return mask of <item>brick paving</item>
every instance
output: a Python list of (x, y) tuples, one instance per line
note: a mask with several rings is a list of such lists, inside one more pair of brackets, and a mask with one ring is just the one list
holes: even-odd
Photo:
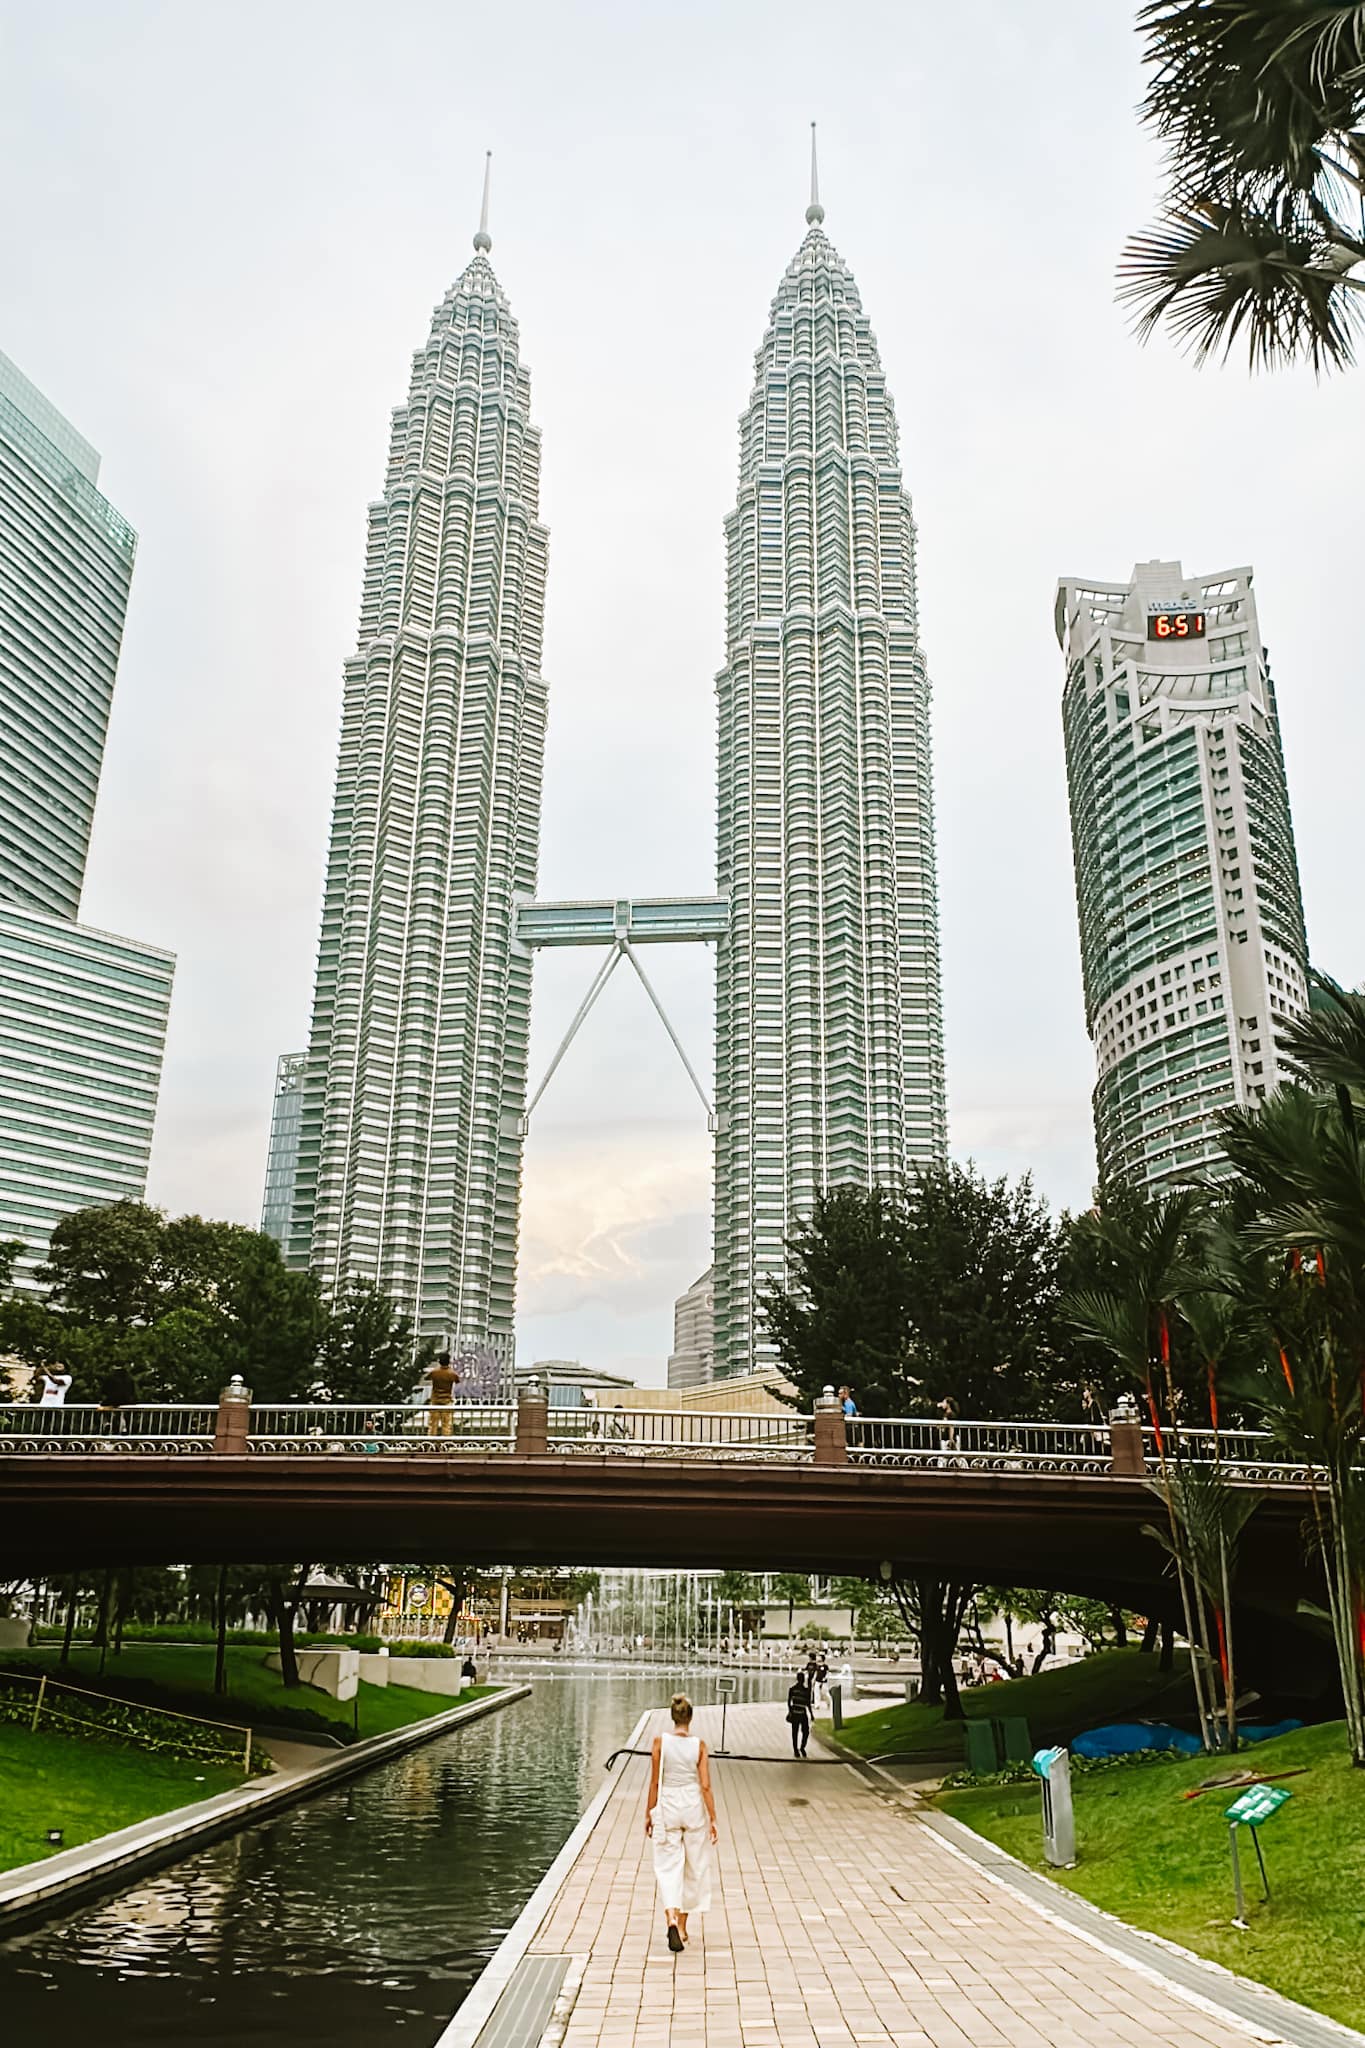
[[(563, 2048), (985, 2048), (1247, 2048), (1248, 2031), (1211, 2016), (1057, 1925), (951, 1853), (931, 1829), (877, 1797), (853, 1770), (815, 1765), (717, 1763), (713, 1770), (720, 1830), (713, 1911), (692, 1920), (690, 1947), (675, 1959), (665, 1945), (643, 1820), (648, 1760), (621, 1759), (620, 1781), (531, 1942), (532, 1951), (585, 1955), (589, 1958)], [(790, 1750), (781, 1708), (772, 1705), (729, 1708), (729, 1747), (778, 1758)], [(719, 1735), (719, 1709), (704, 1709), (694, 1725), (714, 1747)], [(660, 1713), (641, 1746), (667, 1719)]]

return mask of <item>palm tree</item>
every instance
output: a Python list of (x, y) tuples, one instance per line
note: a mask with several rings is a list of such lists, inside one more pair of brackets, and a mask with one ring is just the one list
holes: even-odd
[(1243, 1234), (1280, 1272), (1268, 1292), (1267, 1317), (1280, 1370), (1269, 1375), (1261, 1405), (1267, 1425), (1279, 1443), (1314, 1469), (1313, 1510), (1354, 1762), (1365, 1768), (1365, 1482), (1359, 1463), (1365, 1443), (1365, 991), (1353, 994), (1318, 976), (1313, 1010), (1285, 1031), (1282, 1043), (1314, 1088), (1284, 1087), (1256, 1112), (1230, 1110), (1222, 1120), (1225, 1150), (1241, 1178), (1241, 1200), (1249, 1215)]
[(1146, 340), (1162, 319), (1200, 361), (1244, 339), (1252, 368), (1308, 361), (1318, 371), (1352, 365), (1365, 288), (1365, 89), (1365, 5), (1324, 0), (1149, 0), (1137, 16), (1151, 74), (1142, 115), (1168, 146), (1169, 180), (1159, 223), (1131, 239), (1120, 264), (1120, 297), (1139, 309), (1138, 332)]
[(1210, 1284), (1200, 1253), (1200, 1230), (1206, 1219), (1206, 1197), (1196, 1189), (1181, 1189), (1152, 1199), (1144, 1208), (1120, 1217), (1100, 1212), (1083, 1225), (1101, 1237), (1116, 1277), (1113, 1287), (1072, 1292), (1063, 1300), (1062, 1315), (1084, 1336), (1106, 1348), (1142, 1386), (1157, 1449), (1161, 1492), (1167, 1509), (1168, 1533), (1162, 1540), (1173, 1559), (1181, 1600), (1202, 1737), (1206, 1748), (1217, 1748), (1215, 1719), (1208, 1681), (1209, 1658), (1204, 1616), (1206, 1556), (1182, 1523), (1184, 1496), (1179, 1487), (1181, 1405), (1172, 1364), (1172, 1335), (1180, 1304)]

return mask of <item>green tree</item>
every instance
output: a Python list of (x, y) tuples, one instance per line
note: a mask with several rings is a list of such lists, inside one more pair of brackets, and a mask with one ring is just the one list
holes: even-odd
[(1182, 1485), (1181, 1421), (1189, 1412), (1186, 1391), (1189, 1356), (1180, 1304), (1215, 1285), (1207, 1260), (1208, 1201), (1198, 1190), (1186, 1189), (1152, 1199), (1122, 1215), (1101, 1211), (1087, 1220), (1110, 1254), (1114, 1276), (1111, 1286), (1070, 1294), (1063, 1310), (1084, 1336), (1105, 1348), (1141, 1387), (1156, 1441), (1160, 1472), (1159, 1489), (1167, 1512), (1166, 1545), (1174, 1563), (1192, 1661), (1197, 1706), (1205, 1747), (1218, 1747), (1208, 1669), (1210, 1663), (1204, 1603), (1219, 1590), (1204, 1577), (1209, 1557), (1200, 1529), (1184, 1524), (1184, 1511), (1195, 1497)]
[[(824, 1196), (788, 1241), (788, 1282), (768, 1288), (762, 1315), (801, 1406), (808, 1406), (825, 1384), (851, 1383), (865, 1413), (891, 1416), (952, 1411), (976, 1419), (1049, 1417), (1074, 1411), (1082, 1398), (1071, 1355), (1077, 1347), (1058, 1325), (1061, 1234), (1029, 1180), (988, 1182), (972, 1165), (951, 1164), (918, 1172), (903, 1196), (885, 1189), (840, 1188)], [(960, 1714), (955, 1669), (958, 1636), (974, 1592), (970, 1582), (925, 1572), (908, 1580), (896, 1572), (891, 1588), (902, 1621), (919, 1642), (924, 1699)]]
[(123, 1201), (81, 1209), (59, 1220), (51, 1234), (48, 1259), (36, 1269), (36, 1279), (47, 1288), (47, 1306), (60, 1311), (71, 1325), (127, 1331), (155, 1320), (160, 1294), (158, 1271), (165, 1222), (164, 1213), (141, 1202)]
[(910, 1304), (910, 1263), (903, 1206), (889, 1189), (843, 1186), (819, 1195), (809, 1218), (799, 1222), (786, 1243), (788, 1284), (771, 1283), (762, 1297), (760, 1313), (802, 1407), (809, 1410), (826, 1385), (854, 1384), (866, 1412), (886, 1414), (906, 1412), (897, 1402), (905, 1390)]
[(808, 1603), (811, 1597), (811, 1587), (809, 1575), (800, 1573), (787, 1572), (775, 1575), (772, 1581), (772, 1592), (780, 1600), (785, 1600), (787, 1604), (787, 1633), (790, 1640), (793, 1627), (794, 1609), (797, 1602)]
[(324, 1399), (354, 1403), (399, 1403), (407, 1398), (436, 1348), (434, 1340), (416, 1341), (412, 1318), (397, 1309), (389, 1297), (370, 1280), (354, 1279), (330, 1302), (317, 1361), (318, 1390)]
[(1162, 320), (1199, 361), (1244, 341), (1252, 367), (1307, 361), (1317, 370), (1351, 365), (1360, 321), (1365, 241), (1361, 207), (1365, 174), (1365, 7), (1336, 0), (1151, 0), (1138, 14), (1150, 74), (1143, 115), (1166, 146), (1169, 172), (1160, 220), (1129, 243), (1120, 267), (1120, 296), (1136, 307), (1144, 340)]
[[(1313, 1530), (1324, 1573), (1353, 1761), (1365, 1768), (1365, 1488), (1359, 1467), (1365, 1435), (1365, 990), (1350, 993), (1324, 977), (1315, 977), (1313, 1008), (1284, 1031), (1282, 1043), (1309, 1085), (1281, 1089), (1256, 1111), (1229, 1111), (1222, 1120), (1224, 1146), (1239, 1176), (1232, 1193), (1242, 1239), (1262, 1260), (1259, 1303), (1264, 1365), (1258, 1400), (1266, 1426), (1290, 1454), (1311, 1463), (1322, 1475), (1312, 1494)], [(1256, 1276), (1238, 1286), (1244, 1307)]]

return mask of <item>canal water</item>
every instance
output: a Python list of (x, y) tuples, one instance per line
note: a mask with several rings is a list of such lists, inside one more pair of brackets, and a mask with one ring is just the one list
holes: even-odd
[[(711, 1677), (655, 1671), (566, 1674), (528, 1668), (533, 1696), (131, 1885), (115, 1896), (0, 1945), (0, 2031), (8, 2048), (91, 2040), (104, 2048), (224, 2044), (224, 2048), (379, 2048), (386, 2042), (430, 2048), (517, 1916), (603, 1777), (606, 1757), (627, 1739), (639, 1716), (683, 1683), (701, 1704), (715, 1696)], [(780, 1678), (739, 1675), (737, 1698), (777, 1696)]]

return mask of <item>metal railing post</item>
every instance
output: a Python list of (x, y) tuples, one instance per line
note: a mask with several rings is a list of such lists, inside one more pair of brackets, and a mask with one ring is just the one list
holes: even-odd
[(36, 1732), (43, 1704), (47, 1681), (47, 1673), (40, 1674), (38, 1694), (30, 1725), (30, 1732)]
[(548, 1453), (548, 1392), (541, 1382), (532, 1380), (518, 1390), (514, 1454), (518, 1456), (542, 1456)]
[(244, 1455), (247, 1451), (251, 1417), (251, 1390), (245, 1386), (240, 1375), (233, 1375), (228, 1385), (220, 1394), (213, 1444), (213, 1452)]
[(846, 1422), (842, 1403), (832, 1386), (826, 1386), (814, 1404), (814, 1441), (813, 1462), (817, 1465), (843, 1465), (848, 1462)]
[(1142, 1426), (1132, 1395), (1122, 1395), (1109, 1417), (1110, 1445), (1110, 1471), (1113, 1476), (1144, 1477), (1147, 1470)]

